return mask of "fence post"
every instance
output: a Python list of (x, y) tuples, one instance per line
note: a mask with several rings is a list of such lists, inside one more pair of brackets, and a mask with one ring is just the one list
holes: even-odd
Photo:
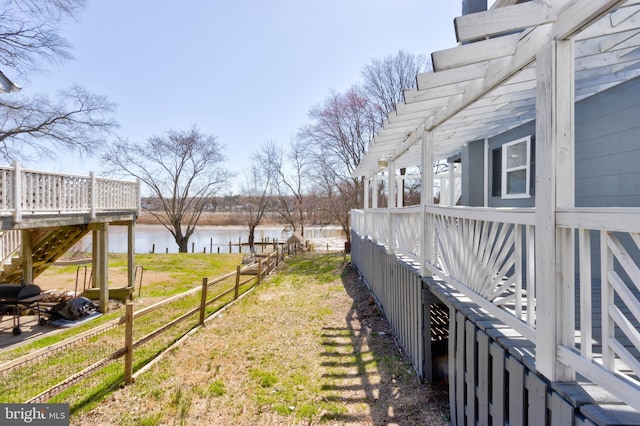
[(275, 266), (278, 267), (279, 261), (279, 252), (278, 247), (275, 247)]
[(204, 277), (202, 281), (201, 299), (200, 312), (200, 319), (199, 324), (200, 326), (204, 326), (205, 313), (206, 307), (207, 297), (208, 281), (207, 277)]
[(126, 305), (126, 312), (125, 335), (125, 373), (124, 371), (125, 379), (125, 384), (129, 384), (133, 383), (133, 379), (132, 375), (133, 371), (133, 328), (134, 314), (133, 303), (129, 300)]
[(262, 270), (262, 260), (260, 257), (258, 260), (257, 280), (257, 284), (258, 286), (261, 282)]
[(241, 265), (237, 265), (237, 269), (235, 286), (234, 291), (234, 299), (237, 299), (239, 294), (240, 276)]

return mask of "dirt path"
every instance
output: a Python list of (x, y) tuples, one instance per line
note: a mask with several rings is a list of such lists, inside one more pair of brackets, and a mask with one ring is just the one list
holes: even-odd
[(217, 318), (133, 384), (115, 392), (92, 410), (72, 416), (72, 424), (142, 424), (149, 425), (172, 424), (251, 425), (331, 424), (379, 425), (386, 424), (417, 425), (444, 425), (448, 416), (447, 395), (420, 382), (410, 364), (401, 355), (388, 325), (371, 301), (368, 292), (352, 268), (339, 266), (341, 256), (307, 255), (291, 261), (288, 271), (274, 276)]

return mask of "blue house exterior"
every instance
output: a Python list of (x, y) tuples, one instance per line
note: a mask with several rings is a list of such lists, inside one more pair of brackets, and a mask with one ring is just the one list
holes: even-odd
[[(497, 0), (488, 11), (472, 2), (464, 2), (465, 15), (455, 19), (458, 46), (431, 54), (435, 72), (416, 75), (417, 88), (405, 91), (405, 102), (398, 105), (379, 130), (367, 155), (352, 175), (365, 178), (365, 209), (351, 211), (352, 262), (357, 266), (421, 376), (430, 381), (448, 377), (452, 424), (640, 424), (640, 137), (640, 3), (633, 1), (577, 0), (528, 1)], [(400, 168), (420, 169), (422, 192), (420, 206), (403, 207)], [(368, 195), (380, 179), (388, 179), (387, 205), (382, 209)], [(449, 161), (450, 174), (444, 178), (430, 172), (437, 161)], [(439, 197), (439, 178), (448, 180), (449, 197)], [(444, 372), (439, 370), (437, 361), (445, 352), (449, 360)], [(461, 195), (455, 192), (454, 180), (460, 179)]]

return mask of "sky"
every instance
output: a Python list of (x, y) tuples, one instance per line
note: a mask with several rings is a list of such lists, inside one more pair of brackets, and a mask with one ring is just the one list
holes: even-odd
[[(254, 151), (266, 140), (285, 145), (300, 128), (309, 123), (308, 111), (324, 100), (332, 91), (343, 92), (361, 81), (361, 69), (373, 60), (396, 54), (399, 50), (428, 56), (431, 52), (456, 47), (453, 18), (460, 15), (462, 0), (235, 0), (231, 1), (209, 0), (88, 0), (86, 8), (72, 21), (65, 23), (61, 34), (71, 43), (73, 59), (57, 65), (48, 65), (45, 73), (30, 76), (29, 82), (17, 81), (24, 93), (53, 93), (77, 84), (118, 104), (114, 117), (120, 124), (116, 135), (140, 142), (171, 129), (186, 130), (195, 125), (204, 133), (215, 135), (225, 146), (226, 168), (237, 174), (228, 192), (237, 189)], [(65, 154), (51, 161), (23, 164), (28, 168), (85, 175), (92, 171), (102, 176), (100, 164), (96, 158)]]

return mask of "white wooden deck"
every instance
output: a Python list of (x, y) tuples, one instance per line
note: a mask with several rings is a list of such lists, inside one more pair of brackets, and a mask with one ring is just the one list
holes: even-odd
[(21, 279), (29, 283), (50, 264), (63, 254), (85, 234), (93, 232), (94, 274), (95, 285), (101, 289), (100, 299), (101, 311), (106, 312), (108, 294), (107, 277), (108, 235), (109, 225), (128, 226), (129, 242), (129, 282), (133, 283), (134, 262), (133, 257), (133, 227), (140, 210), (140, 182), (100, 178), (94, 175), (82, 176), (23, 169), (17, 161), (11, 166), (0, 166), (0, 263), (3, 268), (0, 272), (0, 282), (17, 282)]
[(94, 175), (86, 176), (53, 173), (44, 171), (22, 169), (19, 163), (14, 162), (13, 166), (0, 166), (0, 257), (2, 263), (15, 254), (22, 244), (22, 235), (20, 230), (48, 227), (77, 225), (106, 222), (110, 223), (134, 220), (140, 212), (139, 182), (99, 178)]
[[(546, 309), (541, 303), (535, 272), (536, 260), (534, 246), (535, 228), (532, 209), (491, 209), (427, 206), (422, 208), (352, 211), (352, 231), (384, 246), (390, 254), (402, 257), (420, 273), (422, 268), (460, 301), (468, 300), (499, 320), (528, 342), (525, 353), (536, 364), (536, 348), (550, 338), (549, 333), (538, 326), (538, 316)], [(562, 266), (562, 286), (555, 295), (562, 303), (561, 322), (557, 325), (562, 339), (556, 350), (558, 367), (565, 370), (566, 380), (585, 379), (597, 384), (636, 409), (640, 410), (640, 268), (638, 262), (640, 249), (640, 209), (575, 209), (558, 212), (556, 218), (559, 235), (557, 255)], [(432, 233), (420, 234), (419, 224), (434, 226)], [(426, 254), (423, 247), (433, 247)]]

